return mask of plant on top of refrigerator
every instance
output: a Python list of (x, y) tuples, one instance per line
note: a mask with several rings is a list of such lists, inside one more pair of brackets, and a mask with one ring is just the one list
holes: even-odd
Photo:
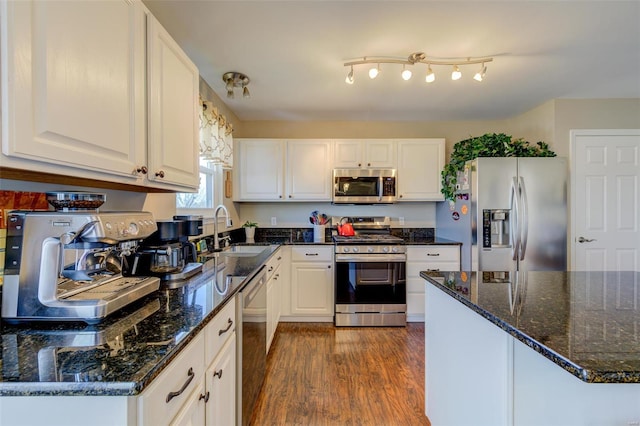
[(457, 173), (463, 171), (465, 163), (470, 160), (480, 157), (554, 157), (557, 155), (550, 150), (548, 144), (540, 141), (533, 145), (526, 141), (520, 138), (514, 139), (511, 135), (490, 133), (477, 137), (473, 137), (459, 142), (455, 144), (448, 164), (445, 165), (441, 173), (442, 183), (442, 187), (441, 191), (444, 196), (445, 200), (453, 201), (455, 197), (456, 186), (457, 182)]

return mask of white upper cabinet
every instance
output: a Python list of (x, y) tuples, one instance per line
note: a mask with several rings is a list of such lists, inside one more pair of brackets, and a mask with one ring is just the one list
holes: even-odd
[(238, 201), (331, 201), (331, 140), (302, 140), (250, 139), (235, 139), (236, 157), (234, 199)]
[(153, 16), (149, 14), (147, 23), (148, 63), (148, 178), (153, 181), (197, 188), (199, 183), (199, 147), (198, 143), (199, 133), (198, 111), (199, 73), (195, 65)]
[(2, 24), (6, 29), (6, 38), (2, 41), (3, 107), (3, 130), (6, 134), (2, 147), (5, 155), (76, 167), (125, 176), (134, 183), (138, 176), (133, 172), (139, 165), (144, 164), (145, 148), (145, 52), (144, 15), (141, 3), (120, 0), (103, 2), (78, 2), (18, 1), (2, 2)]
[(139, 0), (115, 0), (110, 1), (18, 1), (0, 2), (3, 36), (1, 41), (2, 67), (2, 142), (3, 166), (122, 183), (178, 190), (198, 188), (198, 101), (199, 79), (198, 70)]
[(396, 140), (398, 156), (398, 201), (440, 201), (444, 200), (441, 190), (441, 175), (445, 162), (445, 140), (441, 138), (434, 138), (430, 139), (400, 139)]
[(351, 139), (347, 140), (336, 140), (334, 146), (333, 167), (338, 168), (396, 168), (396, 149), (394, 143), (390, 140), (360, 140)]
[(238, 139), (234, 141), (235, 155), (237, 167), (234, 168), (234, 199), (238, 201), (265, 201), (282, 200), (284, 192), (284, 141), (272, 139)]
[(287, 140), (287, 189), (286, 187), (288, 201), (330, 201), (332, 197), (331, 141), (318, 139), (318, 140), (307, 139), (303, 140)]

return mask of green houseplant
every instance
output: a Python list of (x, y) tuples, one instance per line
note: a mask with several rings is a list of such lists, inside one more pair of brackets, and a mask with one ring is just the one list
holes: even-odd
[(520, 138), (514, 140), (511, 135), (490, 133), (477, 137), (473, 137), (456, 143), (452, 152), (449, 163), (445, 165), (441, 174), (442, 186), (441, 192), (446, 200), (454, 201), (457, 181), (457, 172), (463, 171), (465, 163), (470, 160), (480, 157), (554, 157), (557, 155), (550, 150), (548, 144), (540, 141), (533, 145)]
[(249, 243), (254, 243), (255, 241), (255, 228), (259, 225), (255, 222), (249, 221), (248, 220), (241, 226), (244, 228), (245, 232), (246, 242)]

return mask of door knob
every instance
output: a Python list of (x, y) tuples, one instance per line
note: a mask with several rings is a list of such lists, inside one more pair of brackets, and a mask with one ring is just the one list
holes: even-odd
[(578, 238), (578, 242), (581, 243), (590, 242), (597, 241), (594, 239), (588, 239), (581, 236), (581, 237)]

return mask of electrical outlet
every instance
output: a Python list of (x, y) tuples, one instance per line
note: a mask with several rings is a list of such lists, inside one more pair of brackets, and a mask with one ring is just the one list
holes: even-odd
[(405, 218), (403, 217), (399, 217), (399, 223), (400, 225), (404, 225), (405, 223)]
[(271, 217), (271, 225), (273, 226), (277, 225), (277, 221), (276, 217)]

